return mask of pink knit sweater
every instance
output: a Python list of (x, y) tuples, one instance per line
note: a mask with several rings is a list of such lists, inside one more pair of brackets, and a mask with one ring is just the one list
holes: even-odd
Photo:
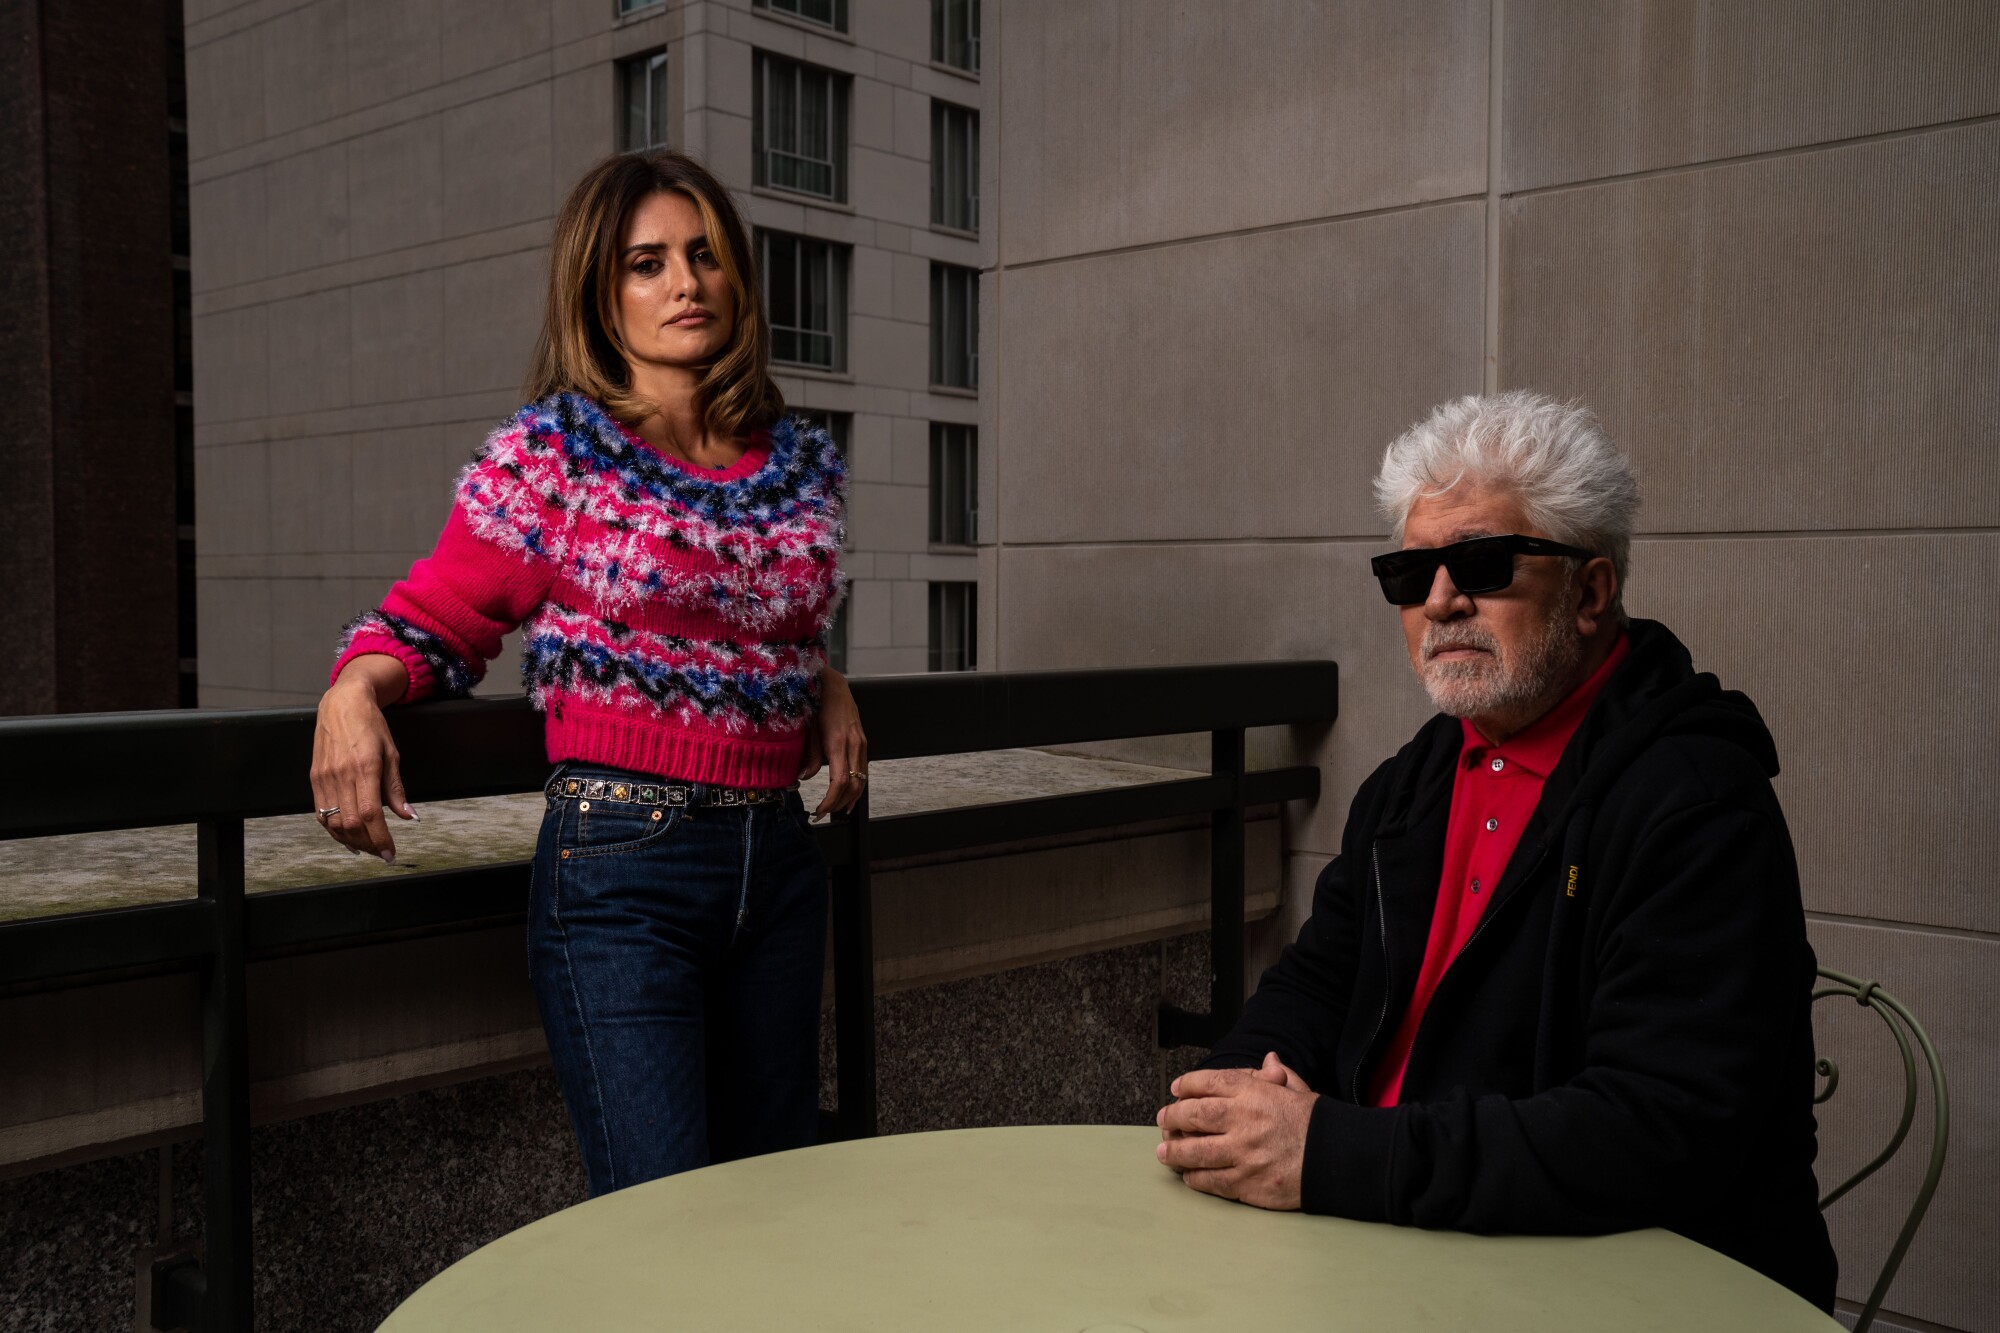
[(457, 482), (455, 504), (434, 551), (346, 630), (332, 674), (364, 652), (395, 655), (410, 672), (406, 702), (466, 693), (499, 651), (503, 634), (526, 621), (522, 670), (530, 695), (545, 717), (548, 758), (593, 761), (676, 779), (755, 788), (785, 787), (797, 778), (808, 722), (817, 708), (826, 632), (845, 587), (837, 562), (843, 539), (843, 465), (826, 433), (787, 419), (758, 435), (737, 465), (716, 471), (663, 456), (582, 395), (561, 394), (528, 406), (491, 435)]

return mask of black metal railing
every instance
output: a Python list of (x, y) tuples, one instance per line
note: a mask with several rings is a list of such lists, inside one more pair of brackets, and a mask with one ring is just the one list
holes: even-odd
[[(198, 896), (188, 900), (0, 923), (0, 984), (13, 991), (81, 986), (111, 976), (190, 970), (201, 976), (205, 1230), (201, 1258), (156, 1275), (155, 1324), (230, 1333), (251, 1329), (250, 1091), (246, 963), (282, 953), (345, 948), (410, 934), (466, 930), (525, 918), (527, 862), (392, 876), (328, 886), (246, 893), (244, 821), (309, 812), (313, 711), (286, 710), (126, 713), (0, 720), (0, 840), (191, 823), (198, 827)], [(1243, 997), (1244, 810), (1318, 795), (1319, 771), (1311, 766), (1245, 771), (1246, 728), (1333, 722), (1338, 707), (1335, 663), (1310, 661), (1102, 671), (956, 674), (855, 680), (874, 760), (1209, 731), (1212, 772), (1189, 779), (871, 819), (864, 804), (819, 832), (832, 876), (838, 1135), (867, 1136), (876, 1129), (871, 863), (1205, 812), (1211, 820), (1211, 997), (1205, 1014), (1161, 1006), (1160, 1044), (1209, 1044), (1235, 1020)], [(427, 705), (391, 714), (411, 798), (423, 801), (534, 791), (547, 779), (541, 721), (521, 699)]]

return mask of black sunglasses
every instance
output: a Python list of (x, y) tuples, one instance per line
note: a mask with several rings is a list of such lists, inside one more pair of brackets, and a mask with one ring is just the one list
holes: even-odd
[(1515, 534), (1475, 538), (1438, 548), (1412, 548), (1373, 557), (1370, 564), (1388, 602), (1400, 606), (1421, 603), (1428, 599), (1439, 565), (1445, 566), (1455, 587), (1462, 593), (1473, 595), (1496, 592), (1509, 586), (1513, 579), (1515, 554), (1561, 556), (1585, 559), (1597, 558), (1598, 553), (1544, 539)]

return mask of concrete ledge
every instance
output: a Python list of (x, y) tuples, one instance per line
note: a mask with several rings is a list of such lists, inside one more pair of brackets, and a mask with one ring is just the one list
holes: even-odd
[[(547, 1057), (527, 978), (523, 931), (514, 925), (254, 962), (249, 973), (253, 1112), (260, 1122), (277, 1121), (539, 1064)], [(878, 992), (896, 992), (1208, 928), (1208, 821), (1185, 817), (1094, 834), (1030, 839), (965, 854), (882, 863), (874, 874)], [(193, 1135), (201, 1117), (196, 978), (184, 975), (121, 980), (67, 990), (0, 997), (0, 1031), (9, 1032), (9, 1076), (0, 1087), (0, 1179)], [(910, 761), (923, 770), (878, 779), (875, 807), (885, 813), (910, 808), (918, 790), (935, 807), (1187, 774), (1084, 758), (965, 756), (953, 761)], [(1280, 906), (1283, 876), (1282, 830), (1275, 809), (1253, 811), (1246, 832), (1246, 920), (1270, 917)]]

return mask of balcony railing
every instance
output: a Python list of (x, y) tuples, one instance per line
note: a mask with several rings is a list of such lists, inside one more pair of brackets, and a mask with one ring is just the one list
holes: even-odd
[[(245, 965), (274, 955), (352, 947), (395, 937), (469, 930), (525, 919), (529, 865), (519, 862), (246, 894), (245, 820), (310, 812), (311, 709), (237, 712), (151, 712), (0, 720), (0, 840), (182, 824), (198, 826), (197, 896), (181, 901), (0, 923), (0, 984), (10, 991), (66, 988), (156, 971), (198, 972), (201, 984), (202, 1102), (206, 1220), (202, 1259), (156, 1274), (155, 1318), (218, 1333), (251, 1329), (250, 1079)], [(1205, 1014), (1161, 1007), (1160, 1044), (1209, 1044), (1235, 1020), (1243, 997), (1244, 810), (1318, 795), (1319, 771), (1311, 766), (1245, 771), (1246, 728), (1333, 722), (1338, 707), (1335, 663), (1308, 661), (1104, 671), (938, 675), (855, 680), (853, 688), (868, 730), (871, 758), (883, 760), (1209, 731), (1211, 773), (1181, 780), (871, 819), (864, 804), (818, 833), (831, 870), (838, 1104), (832, 1131), (843, 1138), (875, 1133), (874, 957), (869, 865), (882, 861), (1203, 813), (1211, 818), (1211, 998)], [(473, 700), (399, 710), (391, 715), (412, 799), (423, 801), (538, 791), (548, 776), (540, 718), (521, 700)]]

